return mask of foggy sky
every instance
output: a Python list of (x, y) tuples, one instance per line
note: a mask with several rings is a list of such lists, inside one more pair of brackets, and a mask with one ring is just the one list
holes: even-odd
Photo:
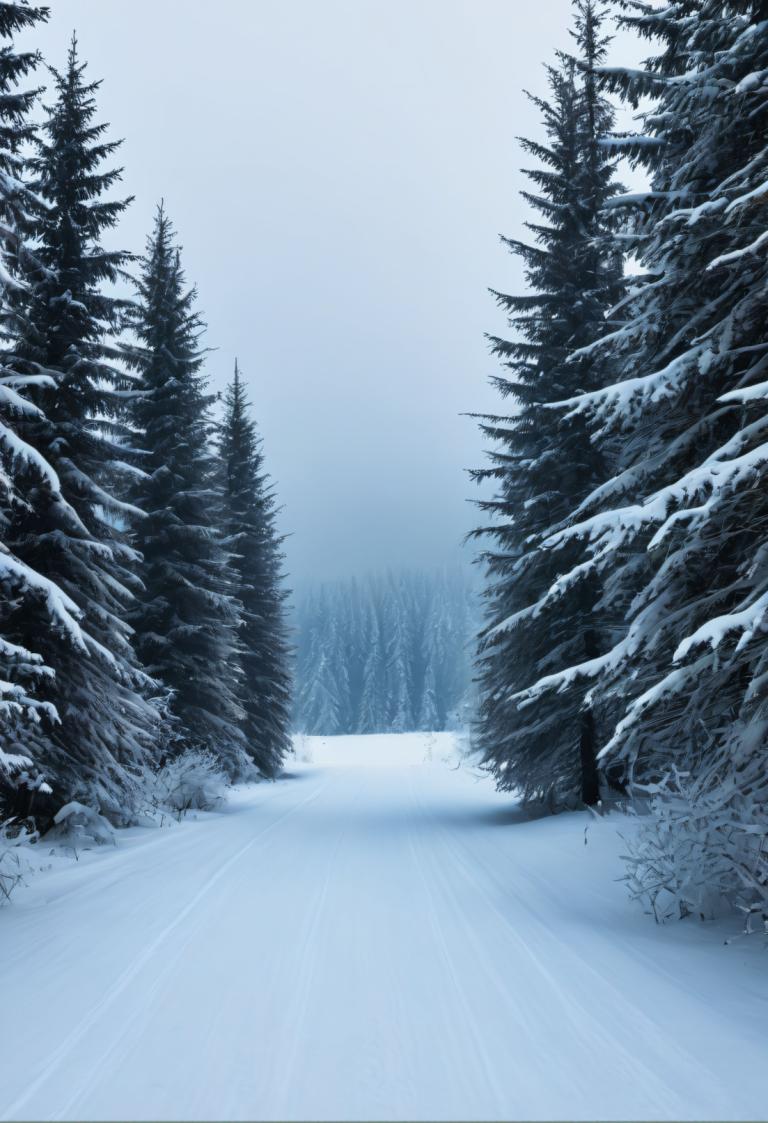
[(131, 0), (50, 0), (51, 23), (33, 36), (48, 61), (61, 68), (73, 28), (92, 79), (101, 77), (100, 115), (124, 143), (125, 190), (137, 198), (120, 227), (116, 244), (141, 251), (161, 195), (180, 234), (188, 277), (197, 284), (211, 348), (209, 374), (216, 389), (224, 386), (237, 356), (250, 389), (269, 465), (283, 505), (289, 570), (295, 580), (341, 576), (389, 566), (430, 566), (456, 562), (462, 536), (478, 517), (467, 501), (477, 494), (463, 469), (483, 463), (483, 445), (474, 422), (459, 414), (499, 407), (487, 380), (496, 370), (483, 334), (505, 330), (487, 287), (513, 291), (521, 285), (520, 264), (499, 245), (498, 234), (522, 235), (518, 135), (541, 135), (537, 115), (522, 91), (545, 92), (542, 64), (568, 43), (569, 0), (224, 0)]

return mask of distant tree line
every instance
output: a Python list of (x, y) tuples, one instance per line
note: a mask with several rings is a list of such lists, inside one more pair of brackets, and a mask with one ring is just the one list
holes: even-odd
[(297, 689), (294, 722), (298, 731), (314, 734), (397, 732), (453, 728), (468, 720), (471, 672), (471, 639), (475, 622), (474, 596), (466, 577), (459, 569), (424, 573), (399, 573), (311, 585), (303, 591), (297, 602)]
[[(661, 915), (708, 912), (730, 901), (760, 925), (768, 909), (768, 283), (768, 4), (763, 0), (686, 0), (673, 4), (618, 0), (618, 23), (649, 43), (650, 58), (635, 69), (607, 65), (607, 8), (598, 0), (574, 0), (573, 53), (559, 55), (547, 69), (548, 95), (534, 100), (543, 120), (540, 138), (525, 141), (529, 239), (506, 242), (524, 264), (527, 288), (521, 295), (495, 294), (513, 331), (491, 342), (505, 369), (495, 382), (511, 408), (482, 420), (492, 460), (475, 475), (493, 484), (493, 495), (483, 500), (487, 617), (480, 648), (480, 710), (476, 741), (499, 786), (557, 810), (625, 791), (649, 800), (640, 842), (629, 858), (631, 885)], [(611, 94), (639, 112), (636, 131), (616, 132)], [(645, 173), (640, 190), (626, 190), (617, 180), (639, 168)]]
[[(276, 505), (242, 380), (236, 369), (219, 420), (215, 420), (195, 291), (185, 280), (179, 247), (166, 211), (160, 206), (143, 258), (104, 245), (131, 200), (113, 195), (122, 175), (113, 161), (120, 142), (111, 141), (97, 115), (98, 82), (89, 81), (74, 38), (63, 70), (51, 70), (51, 85), (39, 125), (32, 117), (41, 92), (34, 84), (39, 55), (14, 49), (14, 36), (45, 21), (48, 9), (24, 1), (0, 4), (0, 556), (0, 796), (5, 811), (47, 819), (74, 798), (120, 822), (131, 821), (145, 773), (191, 749), (210, 753), (230, 778), (276, 773), (289, 746), (290, 680), (280, 538), (275, 527)], [(133, 279), (135, 298), (116, 297), (113, 283)]]

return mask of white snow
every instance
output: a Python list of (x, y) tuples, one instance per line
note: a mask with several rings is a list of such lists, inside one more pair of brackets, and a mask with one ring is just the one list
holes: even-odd
[(302, 739), (289, 777), (236, 791), (227, 809), (166, 829), (118, 831), (118, 846), (85, 853), (34, 876), (0, 913), (0, 1117), (15, 1119), (631, 1119), (762, 1118), (768, 1098), (765, 1046), (768, 976), (760, 937), (722, 945), (728, 927), (687, 922), (657, 927), (626, 897), (617, 828), (632, 829), (621, 815), (598, 821), (579, 813), (528, 822), (510, 798), (457, 758), (450, 735), (415, 735)]
[(762, 232), (753, 242), (746, 246), (736, 250), (719, 256), (707, 265), (707, 271), (712, 270), (718, 267), (726, 264), (730, 264), (745, 256), (755, 254), (765, 245), (768, 244), (768, 232)]

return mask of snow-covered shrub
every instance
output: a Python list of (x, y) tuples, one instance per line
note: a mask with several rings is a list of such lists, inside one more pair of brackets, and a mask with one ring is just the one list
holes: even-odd
[(0, 825), (0, 906), (8, 901), (13, 891), (22, 881), (28, 866), (24, 856), (25, 848), (35, 843), (39, 837), (37, 830), (29, 822), (10, 819)]
[(673, 769), (660, 783), (645, 786), (644, 791), (649, 796), (648, 813), (641, 818), (638, 833), (628, 842), (627, 879), (632, 894), (648, 903), (657, 921), (694, 914), (706, 919), (731, 911), (735, 907), (745, 915), (745, 931), (768, 930), (768, 776), (747, 776), (734, 769), (729, 771), (708, 769), (698, 777)]
[(45, 835), (46, 842), (62, 844), (65, 848), (73, 850), (76, 856), (78, 850), (91, 849), (97, 846), (108, 844), (116, 845), (115, 829), (109, 821), (95, 809), (76, 801), (71, 801), (58, 810), (54, 818), (54, 825)]
[(157, 810), (167, 809), (180, 817), (190, 810), (216, 810), (222, 806), (229, 779), (216, 756), (209, 751), (201, 749), (191, 749), (170, 759), (151, 775), (149, 782), (149, 802)]

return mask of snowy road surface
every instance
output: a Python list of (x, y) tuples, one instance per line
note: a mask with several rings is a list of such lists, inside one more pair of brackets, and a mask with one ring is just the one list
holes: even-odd
[(691, 922), (659, 930), (624, 897), (614, 824), (595, 823), (584, 840), (585, 815), (525, 823), (488, 782), (446, 764), (451, 738), (401, 737), (310, 741), (313, 761), (294, 767), (294, 777), (239, 792), (227, 812), (166, 830), (127, 832), (119, 848), (34, 878), (0, 914), (0, 1117), (16, 1119), (228, 1119), (765, 1118), (768, 1108), (768, 973), (762, 948), (746, 942), (725, 948), (713, 931)]

